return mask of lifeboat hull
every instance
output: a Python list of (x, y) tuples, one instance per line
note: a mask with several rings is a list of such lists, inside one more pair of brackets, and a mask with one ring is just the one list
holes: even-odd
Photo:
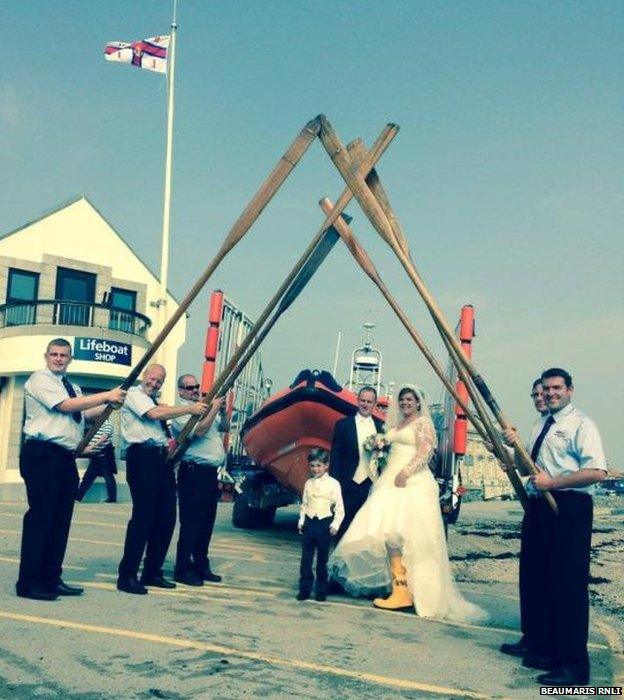
[[(263, 403), (256, 413), (250, 417), (243, 427), (242, 438), (247, 454), (261, 467), (270, 472), (283, 486), (300, 494), (309, 475), (308, 456), (310, 449), (317, 447), (330, 450), (335, 424), (343, 416), (354, 415), (357, 411), (357, 395), (341, 387), (328, 372), (313, 372), (304, 369), (288, 388), (276, 394)], [(384, 416), (380, 410), (376, 415), (383, 420)]]

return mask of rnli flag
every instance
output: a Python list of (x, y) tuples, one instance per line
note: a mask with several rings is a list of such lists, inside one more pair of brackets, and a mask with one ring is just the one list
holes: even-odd
[(166, 65), (170, 36), (158, 36), (130, 43), (122, 42), (111, 42), (107, 44), (104, 50), (106, 60), (122, 62), (144, 69), (161, 73), (166, 73)]

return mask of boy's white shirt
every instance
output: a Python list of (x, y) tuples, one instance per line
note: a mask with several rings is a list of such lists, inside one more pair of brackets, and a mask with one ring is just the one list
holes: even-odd
[(319, 477), (312, 477), (307, 480), (303, 492), (298, 526), (300, 530), (303, 525), (306, 515), (311, 518), (316, 517), (320, 519), (330, 517), (333, 512), (334, 517), (330, 525), (331, 530), (338, 530), (344, 518), (344, 507), (340, 485), (337, 480), (326, 473)]

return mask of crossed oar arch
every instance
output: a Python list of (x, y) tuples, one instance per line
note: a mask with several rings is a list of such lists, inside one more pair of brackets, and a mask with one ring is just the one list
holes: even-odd
[[(369, 220), (398, 258), (428, 309), (480, 417), (475, 416), (439, 370), (439, 366), (412, 326), (395, 304), (390, 304), (440, 378), (462, 408), (481, 436), (489, 440), (498, 459), (503, 464), (515, 490), (524, 506), (526, 494), (514, 468), (513, 461), (501, 441), (500, 436), (484, 406), (485, 402), (502, 429), (512, 427), (476, 367), (462, 352), (460, 344), (419, 274), (411, 257), (407, 240), (392, 209), (375, 170), (375, 165), (400, 129), (396, 124), (387, 124), (368, 154), (359, 140), (345, 148), (325, 115), (319, 115), (305, 125), (231, 228), (215, 256), (121, 385), (126, 390), (133, 385), (175, 325), (186, 311), (224, 258), (246, 234), (306, 152), (315, 139), (319, 139), (347, 186), (333, 207), (325, 207), (326, 218), (315, 236), (267, 306), (250, 332), (203, 399), (207, 404), (216, 396), (226, 392), (284, 310), (309, 279), (326, 255), (318, 252), (331, 232), (339, 233), (366, 273), (372, 276), (355, 252), (359, 245), (340, 216), (354, 196)], [(114, 407), (108, 405), (79, 444), (76, 453), (80, 455)], [(199, 419), (193, 415), (188, 421), (178, 439), (176, 448), (170, 458), (176, 459), (182, 454), (190, 433)], [(519, 440), (513, 447), (527, 473), (534, 474), (539, 471)], [(544, 493), (552, 509), (557, 512), (556, 502), (549, 492)], [(270, 319), (273, 312), (286, 295), (291, 295), (288, 304), (282, 304)], [(316, 253), (317, 263), (309, 263)]]

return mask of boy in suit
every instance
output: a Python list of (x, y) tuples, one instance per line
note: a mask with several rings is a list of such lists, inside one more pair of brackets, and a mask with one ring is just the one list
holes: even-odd
[(316, 586), (315, 597), (317, 601), (325, 601), (328, 585), (327, 564), (332, 535), (336, 535), (344, 516), (344, 511), (340, 485), (337, 480), (329, 476), (329, 452), (320, 448), (312, 448), (308, 457), (310, 476), (304, 487), (297, 531), (303, 536), (299, 591), (297, 600), (305, 600), (310, 597), (314, 578), (312, 567), (315, 550), (317, 555), (316, 572)]

